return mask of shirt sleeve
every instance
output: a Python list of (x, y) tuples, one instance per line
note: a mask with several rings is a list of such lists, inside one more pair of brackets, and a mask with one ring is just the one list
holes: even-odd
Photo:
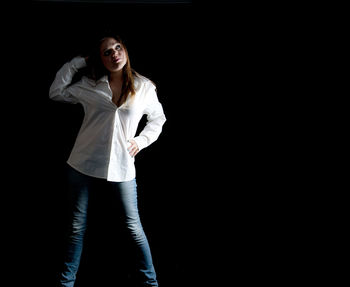
[(54, 100), (71, 103), (76, 103), (78, 102), (74, 95), (75, 93), (74, 86), (70, 86), (72, 80), (78, 69), (82, 68), (86, 66), (86, 60), (82, 57), (74, 57), (71, 61), (64, 64), (56, 74), (55, 78), (50, 88), (49, 93), (49, 97)]
[(141, 150), (157, 140), (162, 130), (162, 127), (166, 120), (162, 105), (161, 104), (158, 99), (154, 84), (150, 84), (150, 87), (147, 92), (146, 99), (147, 102), (145, 112), (147, 116), (147, 122), (144, 128), (137, 137), (134, 138), (134, 139), (138, 146), (139, 150)]

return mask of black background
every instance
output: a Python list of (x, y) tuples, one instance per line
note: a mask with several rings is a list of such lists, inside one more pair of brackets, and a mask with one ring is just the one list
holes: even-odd
[[(158, 141), (138, 155), (137, 174), (143, 223), (150, 240), (161, 286), (205, 286), (197, 282), (202, 279), (210, 285), (210, 277), (216, 281), (212, 286), (219, 286), (242, 281), (238, 286), (265, 281), (306, 281), (299, 274), (309, 274), (312, 280), (324, 278), (329, 271), (323, 272), (325, 264), (315, 272), (309, 271), (322, 252), (309, 253), (309, 245), (304, 245), (305, 234), (298, 233), (300, 224), (310, 231), (310, 224), (299, 207), (305, 203), (304, 193), (310, 192), (301, 181), (309, 177), (312, 168), (310, 151), (320, 143), (309, 142), (318, 115), (314, 117), (309, 113), (316, 110), (314, 97), (309, 98), (315, 87), (313, 76), (319, 80), (321, 57), (313, 53), (324, 46), (324, 34), (327, 29), (314, 16), (329, 20), (327, 13), (317, 13), (313, 4), (308, 11), (301, 5), (254, 3), (222, 5), (216, 10), (211, 1), (203, 14), (187, 5), (101, 5), (38, 3), (27, 8), (13, 1), (14, 8), (9, 16), (4, 14), (1, 68), (6, 75), (6, 91), (2, 92), (3, 114), (3, 144), (10, 148), (2, 150), (10, 162), (4, 165), (3, 176), (9, 184), (2, 195), (13, 194), (15, 204), (5, 211), (4, 219), (16, 232), (3, 233), (3, 239), (16, 239), (14, 249), (3, 243), (14, 262), (5, 264), (16, 272), (11, 278), (12, 283), (24, 277), (28, 285), (52, 286), (61, 256), (66, 214), (66, 192), (63, 173), (65, 162), (80, 124), (82, 114), (79, 107), (56, 103), (48, 100), (48, 89), (57, 70), (62, 64), (83, 50), (91, 34), (112, 23), (117, 25), (128, 46), (133, 67), (156, 82), (168, 120)], [(86, 256), (83, 260), (80, 281), (87, 286), (113, 285), (116, 279), (123, 280), (127, 252), (121, 252), (124, 245), (117, 232), (107, 231), (109, 214), (103, 202), (96, 201), (93, 221), (88, 236)], [(22, 261), (24, 252), (15, 256), (13, 251), (23, 248), (32, 252)], [(30, 270), (28, 278), (18, 273), (18, 265)], [(316, 31), (323, 36), (313, 44), (313, 36)], [(224, 277), (230, 277), (223, 285), (216, 283)], [(11, 101), (11, 108), (7, 110), (6, 100)], [(305, 248), (310, 257), (305, 260)], [(318, 56), (310, 62), (311, 55)]]
[[(143, 225), (151, 246), (160, 286), (191, 286), (189, 279), (198, 259), (194, 255), (199, 246), (198, 239), (194, 237), (199, 227), (193, 205), (194, 194), (199, 191), (198, 178), (204, 176), (198, 174), (198, 156), (195, 152), (196, 146), (192, 144), (194, 138), (203, 139), (197, 126), (199, 122), (194, 104), (199, 95), (195, 87), (198, 80), (193, 47), (197, 38), (193, 6), (189, 4), (164, 4), (58, 3), (32, 2), (22, 18), (21, 37), (15, 41), (19, 65), (30, 62), (30, 68), (22, 69), (28, 84), (15, 86), (21, 89), (21, 99), (16, 98), (22, 117), (11, 132), (21, 137), (17, 154), (21, 160), (21, 180), (13, 179), (24, 184), (28, 192), (22, 199), (30, 204), (23, 233), (26, 249), (30, 251), (24, 268), (34, 267), (37, 272), (39, 262), (40, 280), (31, 272), (33, 284), (50, 287), (54, 286), (62, 261), (65, 233), (68, 220), (68, 194), (65, 173), (66, 162), (82, 120), (83, 112), (81, 106), (59, 103), (49, 99), (48, 92), (57, 70), (65, 63), (77, 55), (86, 53), (87, 47), (97, 34), (106, 28), (112, 28), (120, 34), (127, 45), (132, 67), (137, 71), (153, 80), (157, 85), (158, 97), (163, 106), (167, 119), (160, 138), (149, 147), (140, 152), (136, 159), (137, 179), (139, 195), (139, 208)], [(127, 243), (113, 216), (112, 208), (109, 202), (95, 197), (91, 213), (91, 220), (86, 239), (85, 249), (77, 282), (78, 286), (117, 286), (116, 281), (127, 282), (129, 260)], [(145, 122), (144, 118), (140, 124), (140, 129)]]
[[(48, 97), (49, 88), (58, 69), (66, 62), (85, 51), (91, 40), (106, 27), (115, 28), (126, 42), (133, 68), (154, 81), (167, 118), (162, 134), (157, 141), (138, 155), (136, 161), (140, 213), (145, 230), (149, 239), (161, 287), (219, 285), (218, 281), (235, 282), (260, 280), (274, 272), (265, 260), (270, 254), (269, 244), (277, 244), (278, 238), (270, 239), (271, 224), (275, 219), (275, 190), (283, 190), (286, 171), (283, 167), (286, 158), (284, 144), (290, 138), (280, 137), (288, 128), (283, 120), (289, 105), (281, 96), (291, 86), (282, 84), (285, 75), (280, 68), (285, 62), (285, 55), (276, 53), (285, 44), (280, 41), (281, 32), (278, 24), (253, 3), (217, 8), (211, 3), (203, 9), (198, 9), (198, 4), (118, 4), (48, 3), (37, 1), (25, 6), (14, 7), (4, 26), (4, 50), (2, 68), (6, 75), (6, 91), (2, 95), (4, 115), (3, 128), (6, 162), (3, 175), (8, 183), (4, 198), (9, 194), (14, 197), (14, 205), (5, 209), (5, 221), (11, 228), (3, 238), (15, 242), (15, 248), (8, 248), (14, 272), (13, 283), (24, 278), (25, 284), (53, 287), (62, 259), (64, 238), (67, 221), (67, 186), (65, 180), (65, 165), (83, 117), (81, 106), (53, 102)], [(78, 282), (83, 286), (114, 286), (118, 280), (125, 283), (129, 264), (127, 244), (115, 222), (109, 200), (94, 198), (90, 224)], [(29, 272), (27, 276), (18, 276), (18, 267)]]

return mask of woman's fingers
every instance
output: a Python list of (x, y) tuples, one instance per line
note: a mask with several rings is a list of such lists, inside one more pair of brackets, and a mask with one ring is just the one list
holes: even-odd
[(133, 140), (129, 140), (130, 145), (131, 144), (128, 148), (129, 153), (133, 158), (139, 151), (139, 149), (136, 142)]

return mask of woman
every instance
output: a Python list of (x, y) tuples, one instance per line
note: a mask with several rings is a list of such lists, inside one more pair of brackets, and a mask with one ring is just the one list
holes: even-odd
[[(136, 259), (142, 286), (158, 286), (149, 245), (140, 221), (137, 205), (137, 193), (134, 160), (136, 154), (156, 140), (162, 131), (162, 127), (166, 120), (162, 106), (158, 100), (154, 83), (137, 73), (131, 67), (127, 50), (119, 36), (108, 36), (102, 38), (91, 55), (85, 58), (78, 56), (62, 66), (58, 72), (51, 86), (49, 95), (51, 99), (71, 103), (80, 103), (84, 110), (84, 118), (71, 153), (68, 159), (69, 172), (68, 176), (73, 200), (73, 209), (71, 227), (66, 257), (63, 270), (60, 276), (60, 286), (73, 287), (78, 269), (82, 252), (83, 240), (87, 224), (87, 209), (92, 182), (108, 181), (120, 204), (123, 220), (131, 237), (137, 254)], [(147, 123), (139, 135), (135, 136), (138, 124), (144, 114), (147, 114)], [(84, 75), (73, 84), (72, 80), (78, 71), (84, 71)]]

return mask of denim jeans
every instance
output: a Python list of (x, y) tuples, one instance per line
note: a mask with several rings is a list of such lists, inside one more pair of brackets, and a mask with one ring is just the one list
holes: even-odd
[[(87, 227), (87, 214), (89, 198), (92, 182), (102, 180), (87, 176), (77, 171), (71, 167), (68, 167), (68, 178), (71, 190), (72, 200), (72, 219), (68, 239), (68, 243), (62, 271), (60, 275), (59, 282), (60, 286), (65, 287), (73, 287), (76, 279), (76, 274), (78, 270), (83, 248), (84, 235)], [(137, 190), (136, 179), (124, 182), (110, 182), (113, 191), (120, 204), (119, 205), (121, 210), (122, 218), (128, 232), (131, 236), (136, 253), (136, 265), (138, 269), (138, 274), (142, 281), (143, 286), (158, 286), (155, 270), (153, 264), (149, 245), (140, 220), (137, 204)]]

